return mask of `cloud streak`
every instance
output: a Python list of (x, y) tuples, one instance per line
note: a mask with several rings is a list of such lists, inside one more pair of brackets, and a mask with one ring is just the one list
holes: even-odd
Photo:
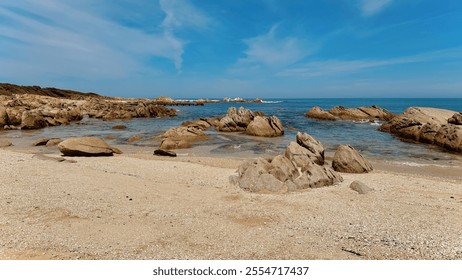
[(369, 17), (374, 15), (380, 12), (390, 4), (392, 3), (392, 0), (359, 0), (358, 4), (363, 16)]
[(304, 66), (287, 68), (277, 74), (280, 76), (286, 76), (310, 78), (325, 76), (330, 76), (342, 74), (347, 74), (377, 68), (395, 65), (443, 60), (462, 59), (462, 47), (456, 47), (458, 48), (453, 48), (419, 54), (418, 55), (386, 59), (371, 59), (349, 60), (331, 60), (315, 61), (304, 64)]
[[(148, 33), (140, 28), (124, 26), (100, 14), (91, 13), (91, 2), (85, 1), (79, 2), (50, 0), (38, 1), (25, 0), (21, 1), (15, 1), (5, 0), (0, 5), (0, 19), (4, 22), (0, 27), (0, 62), (2, 66), (0, 77), (5, 78), (13, 78), (15, 73), (21, 73), (32, 76), (37, 80), (44, 79), (57, 79), (61, 77), (83, 78), (89, 80), (97, 78), (118, 79), (142, 73), (146, 75), (156, 75), (161, 72), (158, 67), (147, 64), (153, 58), (161, 58), (172, 61), (178, 71), (182, 69), (182, 64), (185, 42), (174, 34), (174, 30), (191, 26), (195, 28), (203, 28), (209, 23), (205, 16), (186, 1), (171, 1), (176, 4), (164, 10), (166, 15), (163, 22), (159, 22), (160, 32), (154, 33)], [(189, 19), (185, 19), (186, 14), (192, 15)], [(148, 14), (150, 11), (141, 11)]]
[(238, 60), (235, 66), (235, 69), (259, 69), (263, 67), (270, 68), (281, 68), (295, 63), (300, 61), (313, 52), (313, 47), (306, 41), (291, 36), (281, 37), (277, 36), (278, 25), (275, 25), (266, 33), (243, 41), (248, 46), (244, 53), (245, 57)]

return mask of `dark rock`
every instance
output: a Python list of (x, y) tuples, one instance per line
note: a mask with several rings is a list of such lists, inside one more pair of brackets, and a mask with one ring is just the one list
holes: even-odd
[(123, 130), (127, 128), (125, 125), (116, 125), (112, 127), (112, 129), (117, 130)]
[(178, 155), (174, 152), (166, 150), (158, 149), (154, 151), (154, 155), (162, 156), (175, 157)]

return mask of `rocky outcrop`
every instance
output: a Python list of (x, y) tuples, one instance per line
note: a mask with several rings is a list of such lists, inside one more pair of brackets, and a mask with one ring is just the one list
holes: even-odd
[(111, 156), (115, 153), (119, 154), (122, 152), (118, 149), (110, 146), (103, 140), (99, 138), (93, 137), (81, 137), (79, 138), (73, 138), (67, 139), (58, 144), (58, 148), (64, 156)]
[(284, 134), (284, 128), (280, 120), (276, 116), (268, 117), (256, 116), (248, 125), (245, 132), (249, 135), (263, 137), (275, 137), (280, 136)]
[(394, 114), (388, 111), (377, 106), (374, 105), (369, 107), (347, 108), (341, 106), (337, 106), (332, 108), (328, 111), (326, 111), (317, 106), (311, 108), (305, 115), (306, 117), (315, 119), (320, 120), (341, 120), (364, 121), (385, 121), (389, 120), (394, 117)]
[(317, 106), (315, 106), (305, 113), (305, 117), (311, 118), (319, 120), (337, 120), (337, 117), (336, 117), (332, 114), (329, 112), (324, 110)]
[(71, 122), (80, 120), (86, 115), (92, 118), (99, 118), (105, 120), (158, 117), (176, 116), (176, 111), (160, 105), (158, 101), (154, 100), (129, 98), (125, 99), (121, 98), (106, 97), (91, 93), (87, 94), (71, 91), (48, 88), (44, 89), (39, 87), (24, 87), (6, 84), (0, 84), (0, 129), (37, 129), (49, 126), (56, 126), (69, 124)]
[(253, 112), (250, 110), (243, 107), (237, 109), (234, 107), (230, 107), (225, 117), (221, 118), (216, 126), (218, 131), (227, 132), (244, 132), (249, 135), (263, 137), (276, 137), (284, 134), (284, 128), (280, 120), (276, 116), (268, 117), (260, 112)]
[[(458, 125), (462, 125), (462, 112), (457, 112), (459, 113), (455, 113), (452, 117), (448, 119), (448, 123), (451, 124)], [(1, 112), (1, 108), (0, 107), (0, 112)], [(1, 113), (0, 114), (1, 117)]]
[[(282, 193), (310, 188), (316, 188), (335, 184), (342, 181), (342, 177), (328, 166), (323, 165), (324, 161), (324, 150), (319, 142), (307, 134), (297, 133), (297, 142), (291, 142), (287, 148), (284, 155), (279, 155), (270, 159), (261, 159), (247, 161), (238, 168), (238, 176), (234, 180), (242, 189), (252, 192), (261, 192)], [(297, 143), (298, 142), (303, 143), (303, 146)]]
[(204, 131), (199, 128), (191, 126), (191, 127), (184, 126), (180, 127), (175, 127), (170, 129), (160, 136), (162, 140), (161, 142), (160, 149), (167, 149), (165, 150), (177, 149), (190, 148), (194, 142), (209, 140), (207, 139), (209, 138), (205, 135)]
[(460, 113), (444, 109), (415, 107), (410, 107), (402, 114), (396, 116), (387, 123), (382, 125), (379, 130), (390, 133), (404, 140), (437, 145), (451, 151), (462, 153), (462, 126), (457, 124), (457, 120)]
[(332, 166), (335, 171), (346, 173), (367, 173), (373, 170), (373, 168), (369, 161), (362, 156), (359, 152), (349, 145), (340, 145), (335, 152), (334, 157), (332, 162)]
[(227, 112), (227, 115), (220, 120), (216, 130), (226, 132), (232, 132), (245, 131), (252, 120), (258, 115), (263, 117), (263, 114), (259, 113), (255, 113), (248, 109), (241, 107), (238, 109), (234, 107), (230, 107)]

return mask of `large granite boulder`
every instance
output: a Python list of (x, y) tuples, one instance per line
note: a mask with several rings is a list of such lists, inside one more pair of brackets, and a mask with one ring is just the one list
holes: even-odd
[(263, 116), (255, 116), (253, 120), (249, 123), (246, 129), (246, 134), (254, 136), (267, 137), (273, 137), (280, 136), (284, 134), (284, 128), (280, 120), (275, 116), (269, 117)]
[(319, 120), (337, 120), (337, 117), (336, 117), (331, 113), (320, 108), (321, 107), (315, 106), (305, 113), (305, 117), (311, 118)]
[(237, 109), (234, 107), (230, 107), (227, 112), (227, 115), (221, 119), (218, 125), (217, 130), (225, 132), (232, 132), (245, 131), (247, 127), (256, 115), (262, 115), (260, 114), (256, 114), (250, 110), (243, 107)]
[(73, 138), (67, 139), (58, 144), (58, 147), (61, 152), (65, 156), (111, 156), (115, 153), (122, 153), (119, 149), (109, 146), (104, 140), (94, 137), (80, 137), (78, 138)]
[(343, 180), (341, 176), (334, 171), (331, 167), (323, 165), (324, 161), (324, 152), (321, 143), (307, 134), (298, 133), (297, 141), (301, 142), (304, 146), (292, 141), (287, 148), (284, 155), (279, 155), (270, 159), (260, 159), (244, 162), (238, 169), (238, 176), (236, 181), (242, 189), (252, 192), (261, 192), (282, 193), (310, 188), (316, 188), (335, 184)]
[(359, 152), (349, 145), (340, 145), (335, 152), (334, 157), (332, 162), (332, 166), (335, 171), (346, 173), (367, 173), (373, 170), (373, 168), (369, 161), (362, 156)]
[(380, 127), (379, 130), (390, 133), (398, 137), (407, 141), (411, 140), (415, 142), (419, 142), (437, 145), (451, 151), (462, 152), (462, 127), (456, 123), (458, 122), (459, 113), (449, 110), (433, 108), (417, 107), (413, 107), (406, 109), (404, 113), (396, 116)]

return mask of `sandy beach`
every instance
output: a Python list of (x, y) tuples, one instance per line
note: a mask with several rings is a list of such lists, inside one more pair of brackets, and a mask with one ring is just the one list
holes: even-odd
[[(0, 148), (0, 230), (0, 259), (462, 259), (462, 166), (445, 167), (429, 166), (403, 166), (373, 161), (375, 170), (368, 174), (342, 174), (344, 181), (338, 185), (284, 194), (260, 194), (245, 192), (228, 180), (243, 160), (216, 157), (180, 156), (176, 158), (163, 158), (144, 153), (133, 153), (97, 158), (73, 157), (60, 162), (51, 158), (60, 158), (59, 151), (43, 156), (35, 155), (40, 151), (37, 147), (23, 148)], [(363, 195), (350, 189), (349, 184), (357, 179), (375, 190)]]

